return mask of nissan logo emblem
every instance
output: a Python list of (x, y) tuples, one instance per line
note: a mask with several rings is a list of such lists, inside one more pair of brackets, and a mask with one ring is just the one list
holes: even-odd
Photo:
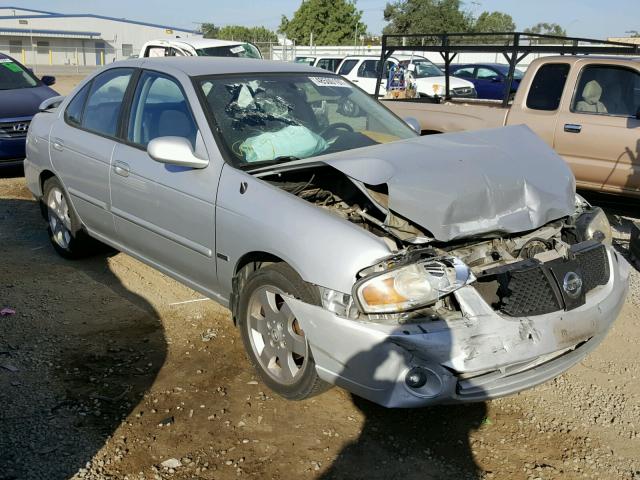
[(565, 274), (563, 281), (563, 289), (569, 297), (575, 298), (580, 296), (582, 290), (583, 282), (581, 278), (577, 273), (570, 271)]
[(28, 124), (26, 123), (19, 123), (13, 125), (13, 131), (16, 132), (26, 132), (28, 129)]

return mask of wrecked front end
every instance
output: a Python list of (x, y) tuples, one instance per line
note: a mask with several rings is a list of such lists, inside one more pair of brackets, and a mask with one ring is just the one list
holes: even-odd
[[(321, 378), (387, 407), (414, 407), (446, 402), (480, 401), (515, 393), (548, 380), (570, 368), (601, 342), (623, 305), (628, 287), (628, 263), (612, 249), (610, 227), (604, 212), (575, 195), (573, 176), (564, 162), (525, 127), (439, 136), (373, 147), (312, 163), (307, 162), (259, 174), (264, 180), (385, 240), (391, 255), (360, 270), (350, 292), (332, 290), (319, 285), (324, 304), (317, 307), (292, 298), (285, 299), (304, 330)], [(513, 158), (514, 142), (528, 153)]]
[[(313, 306), (292, 298), (286, 300), (302, 326), (309, 341), (320, 376), (325, 380), (387, 407), (416, 407), (439, 403), (480, 401), (515, 393), (554, 378), (578, 362), (601, 342), (623, 305), (628, 287), (629, 264), (610, 246), (610, 237), (595, 228), (602, 228), (604, 213), (583, 204), (574, 215), (524, 235), (470, 242), (444, 248), (429, 246), (412, 248), (363, 271), (350, 296), (323, 290), (323, 306)], [(375, 305), (376, 301), (396, 306), (399, 301), (414, 301), (416, 306), (400, 306), (398, 312)], [(363, 289), (376, 281), (379, 291), (364, 297)], [(427, 301), (421, 306), (420, 296)]]

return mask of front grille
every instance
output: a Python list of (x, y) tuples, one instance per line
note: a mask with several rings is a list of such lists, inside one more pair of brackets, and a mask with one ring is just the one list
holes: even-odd
[(598, 286), (608, 283), (610, 275), (610, 268), (608, 258), (605, 247), (601, 245), (599, 247), (593, 248), (576, 254), (576, 259), (582, 270), (583, 276), (583, 282), (585, 291), (589, 291)]
[(453, 88), (452, 90), (452, 94), (456, 96), (473, 96), (475, 90), (471, 87), (460, 87), (458, 88)]
[(26, 137), (30, 121), (19, 121), (17, 122), (6, 122), (0, 123), (0, 138), (22, 138)]
[(570, 298), (563, 294), (561, 282), (562, 277), (556, 278), (558, 271), (562, 271), (561, 265), (578, 272), (582, 279), (582, 296), (598, 286), (608, 283), (610, 275), (610, 268), (606, 250), (604, 245), (589, 243), (574, 245), (568, 259), (553, 261), (545, 264), (535, 259), (530, 259), (484, 272), (475, 284), (478, 291), (492, 307), (507, 315), (516, 317), (546, 314), (563, 309), (569, 310), (584, 303), (584, 296), (582, 301)]
[(548, 275), (540, 265), (532, 262), (530, 266), (511, 272), (501, 283), (501, 291), (499, 295), (502, 300), (500, 310), (510, 316), (519, 316), (536, 315), (553, 312), (563, 308), (558, 295), (554, 290), (553, 285), (549, 280)]

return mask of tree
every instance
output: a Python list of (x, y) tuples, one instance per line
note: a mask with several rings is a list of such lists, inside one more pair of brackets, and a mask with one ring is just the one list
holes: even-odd
[(218, 38), (218, 34), (220, 30), (220, 27), (218, 27), (211, 23), (202, 23), (201, 26), (201, 33), (203, 34), (204, 38)]
[(398, 0), (393, 3), (387, 3), (384, 12), (384, 20), (390, 23), (382, 31), (386, 34), (406, 34), (460, 32), (468, 32), (473, 24), (473, 19), (470, 13), (461, 9), (462, 4), (461, 0)]
[(356, 40), (356, 36), (365, 35), (367, 30), (366, 26), (362, 21), (362, 11), (358, 10), (353, 0), (303, 0), (300, 6), (291, 19), (283, 15), (278, 31), (300, 44), (308, 43), (313, 33), (313, 43), (319, 45), (338, 45), (353, 44)]
[(277, 34), (274, 32), (262, 26), (257, 27), (248, 27), (237, 25), (230, 25), (222, 27), (218, 27), (209, 23), (205, 23), (201, 25), (204, 38), (213, 38), (225, 40), (230, 40), (246, 42), (277, 42)]
[(525, 33), (541, 34), (561, 36), (566, 36), (566, 30), (559, 25), (555, 23), (548, 23), (542, 22), (524, 30)]
[(496, 11), (492, 12), (487, 12), (485, 11), (476, 19), (472, 29), (475, 32), (510, 32), (515, 31), (516, 27), (512, 17), (508, 14)]

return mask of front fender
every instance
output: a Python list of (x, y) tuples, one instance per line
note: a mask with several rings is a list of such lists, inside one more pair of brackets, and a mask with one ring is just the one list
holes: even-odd
[(218, 278), (223, 295), (228, 296), (232, 290), (232, 280), (238, 260), (246, 254), (254, 252), (265, 252), (280, 258), (289, 264), (305, 281), (345, 293), (350, 293), (358, 271), (391, 254), (390, 250), (383, 240), (361, 228), (246, 173), (225, 164), (220, 178), (216, 209), (216, 241)]

